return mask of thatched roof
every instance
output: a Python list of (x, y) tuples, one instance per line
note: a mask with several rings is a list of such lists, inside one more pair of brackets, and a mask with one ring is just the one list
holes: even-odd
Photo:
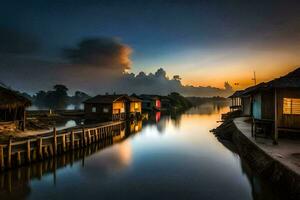
[(31, 105), (31, 101), (21, 95), (17, 92), (4, 87), (0, 86), (0, 109), (13, 109), (19, 107), (26, 107)]

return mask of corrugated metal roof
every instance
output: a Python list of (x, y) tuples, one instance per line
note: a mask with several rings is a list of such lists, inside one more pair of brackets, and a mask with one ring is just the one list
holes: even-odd
[(297, 68), (297, 69), (293, 71), (282, 77), (278, 78), (275, 79), (266, 83), (264, 83), (264, 82), (254, 86), (247, 88), (242, 92), (241, 96), (243, 96), (263, 90), (267, 89), (278, 88), (299, 88), (300, 90), (300, 68)]
[(86, 100), (86, 101), (83, 102), (85, 103), (111, 103), (115, 101), (116, 101), (122, 97), (125, 97), (125, 95), (98, 95), (96, 96)]
[(83, 103), (100, 103), (109, 104), (119, 100), (129, 101), (136, 102), (140, 102), (141, 100), (135, 97), (131, 97), (126, 94), (117, 94), (115, 95), (98, 95), (89, 99), (88, 99)]
[(237, 91), (236, 91), (230, 96), (227, 98), (235, 98), (240, 97), (244, 90), (239, 90)]

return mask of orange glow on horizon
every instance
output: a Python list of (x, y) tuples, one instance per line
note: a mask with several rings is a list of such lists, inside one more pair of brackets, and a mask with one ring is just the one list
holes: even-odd
[[(224, 81), (228, 81), (235, 90), (243, 89), (253, 85), (254, 84), (253, 77), (253, 72), (256, 72), (257, 83), (269, 81), (279, 77), (283, 76), (299, 67), (295, 66), (284, 66), (271, 69), (271, 67), (261, 68), (257, 68), (257, 70), (250, 70), (252, 69), (243, 70), (242, 68), (238, 69), (227, 70), (223, 70), (219, 72), (212, 71), (207, 73), (206, 71), (205, 75), (199, 75), (195, 74), (191, 76), (187, 76), (181, 80), (183, 85), (204, 86), (208, 86), (220, 88), (224, 88)], [(238, 85), (234, 84), (238, 83)]]

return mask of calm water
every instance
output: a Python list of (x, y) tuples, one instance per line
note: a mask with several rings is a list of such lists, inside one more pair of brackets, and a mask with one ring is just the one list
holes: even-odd
[(227, 111), (227, 107), (222, 107), (210, 104), (206, 104), (192, 109), (181, 115), (174, 117), (167, 116), (163, 117), (158, 113), (150, 117), (148, 121), (131, 124), (116, 137), (87, 149), (68, 154), (54, 160), (50, 160), (12, 171), (0, 175), (0, 199), (114, 199), (228, 199), (233, 200), (262, 199), (277, 199), (278, 195), (274, 193), (266, 183), (259, 179), (239, 157), (238, 155), (224, 147), (209, 130), (215, 128), (220, 117), (220, 113)]

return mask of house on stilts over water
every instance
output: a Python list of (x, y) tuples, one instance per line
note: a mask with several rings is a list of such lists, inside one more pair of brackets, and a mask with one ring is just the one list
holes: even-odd
[(239, 112), (239, 116), (250, 116), (252, 123), (252, 132), (253, 136), (269, 136), (273, 138), (273, 143), (277, 145), (279, 133), (287, 133), (293, 132), (300, 133), (300, 67), (284, 76), (265, 83), (264, 82), (241, 91), (237, 92), (233, 95), (229, 97), (232, 99), (231, 112)]
[(85, 117), (90, 120), (109, 121), (124, 120), (133, 118), (141, 116), (142, 109), (141, 100), (137, 98), (122, 94), (115, 94), (111, 95), (107, 94), (108, 95), (98, 95), (85, 101), (84, 106)]
[(21, 130), (25, 130), (26, 117), (25, 116), (26, 110), (25, 112), (26, 107), (30, 106), (31, 104), (30, 100), (29, 100), (21, 95), (17, 92), (4, 87), (0, 86), (0, 132), (10, 131)]

